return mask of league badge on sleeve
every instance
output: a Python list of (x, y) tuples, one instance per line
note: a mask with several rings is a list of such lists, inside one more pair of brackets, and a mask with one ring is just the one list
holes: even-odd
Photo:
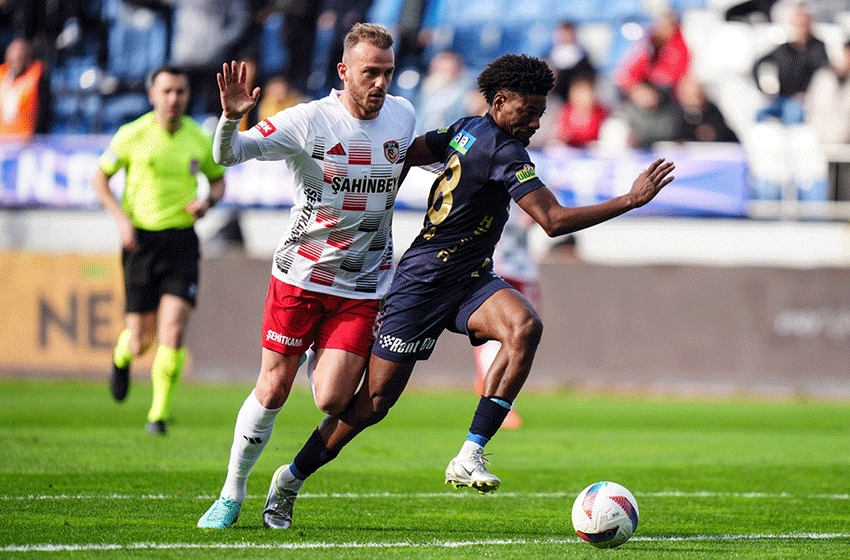
[(276, 131), (276, 127), (271, 123), (269, 119), (265, 119), (254, 126), (259, 130), (263, 137), (267, 137)]

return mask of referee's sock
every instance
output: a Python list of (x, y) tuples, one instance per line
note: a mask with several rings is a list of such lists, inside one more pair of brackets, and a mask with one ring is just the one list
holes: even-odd
[(175, 390), (182, 375), (186, 356), (186, 348), (173, 349), (160, 344), (155, 355), (151, 372), (153, 395), (151, 408), (148, 414), (148, 421), (167, 420), (170, 416), (170, 411)]
[(125, 328), (119, 336), (113, 351), (113, 363), (120, 368), (125, 368), (130, 365), (133, 357), (129, 347), (129, 341), (131, 336), (131, 332), (129, 328)]

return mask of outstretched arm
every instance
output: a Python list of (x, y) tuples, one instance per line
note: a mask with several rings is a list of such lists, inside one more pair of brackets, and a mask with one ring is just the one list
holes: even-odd
[(247, 89), (247, 65), (244, 61), (240, 63), (232, 62), (223, 64), (222, 71), (216, 75), (220, 93), (220, 99), (224, 115), (231, 120), (239, 120), (256, 105), (260, 94), (260, 88), (256, 86), (250, 94)]
[(549, 236), (553, 237), (570, 233), (596, 225), (646, 204), (656, 196), (660, 190), (674, 179), (670, 174), (675, 167), (673, 162), (665, 162), (663, 158), (655, 161), (636, 178), (629, 192), (598, 204), (580, 207), (564, 207), (559, 204), (553, 192), (545, 186), (522, 197), (518, 202), (519, 206), (540, 225)]
[(237, 63), (233, 61), (228, 64), (223, 64), (222, 72), (217, 74), (217, 79), (223, 112), (214, 135), (213, 152), (214, 160), (219, 164), (229, 166), (261, 156), (261, 152), (255, 142), (242, 138), (238, 131), (238, 125), (242, 119), (256, 104), (260, 94), (260, 87), (255, 88), (250, 94), (247, 90), (247, 66), (245, 62)]

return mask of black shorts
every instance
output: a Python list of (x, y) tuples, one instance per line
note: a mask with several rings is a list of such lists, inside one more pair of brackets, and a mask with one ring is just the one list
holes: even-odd
[(198, 238), (193, 228), (179, 230), (173, 229), (158, 231), (137, 230), (138, 249), (134, 251), (123, 250), (122, 255), (125, 289), (125, 312), (146, 313), (157, 309), (162, 295), (169, 294), (177, 296), (187, 301), (194, 308), (198, 289), (200, 251)]
[(445, 329), (467, 335), (474, 347), (486, 342), (471, 335), (468, 330), (468, 319), (487, 299), (501, 289), (516, 290), (503, 279), (491, 271), (478, 278), (439, 284), (411, 280), (398, 274), (394, 278), (384, 308), (378, 335), (373, 345), (372, 353), (381, 358), (398, 363), (429, 359), (437, 339)]

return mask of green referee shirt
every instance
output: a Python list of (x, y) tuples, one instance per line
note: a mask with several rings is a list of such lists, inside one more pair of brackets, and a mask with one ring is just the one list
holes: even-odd
[(122, 203), (122, 208), (136, 227), (147, 230), (184, 229), (193, 226), (194, 217), (185, 210), (186, 205), (197, 198), (197, 173), (202, 172), (211, 182), (224, 176), (225, 168), (215, 163), (212, 154), (212, 139), (190, 118), (184, 115), (180, 129), (172, 134), (161, 127), (155, 119), (154, 113), (150, 112), (119, 128), (99, 162), (100, 168), (109, 177), (126, 167), (125, 188)]

